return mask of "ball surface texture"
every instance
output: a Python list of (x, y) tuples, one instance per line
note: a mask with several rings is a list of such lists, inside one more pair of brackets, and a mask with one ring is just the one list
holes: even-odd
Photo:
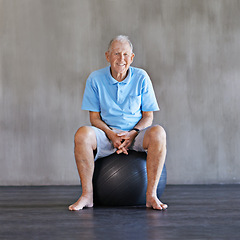
[[(146, 158), (147, 154), (144, 152), (138, 152), (130, 150), (128, 155), (115, 153), (109, 156), (99, 159), (95, 161), (95, 166), (93, 178), (94, 205), (113, 206), (125, 206), (146, 205), (147, 174), (146, 167)], [(165, 189), (167, 176), (165, 164), (164, 165), (158, 186), (157, 193), (159, 199)]]

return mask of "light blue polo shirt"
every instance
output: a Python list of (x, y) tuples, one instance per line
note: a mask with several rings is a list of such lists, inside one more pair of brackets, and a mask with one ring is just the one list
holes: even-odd
[(91, 73), (87, 80), (82, 103), (82, 109), (95, 112), (99, 112), (103, 121), (110, 127), (127, 131), (133, 128), (139, 121), (142, 117), (142, 111), (158, 111), (159, 109), (151, 81), (147, 73), (143, 70), (138, 68), (132, 67), (129, 68), (127, 77), (121, 82), (119, 82), (112, 77), (110, 71), (110, 66), (104, 68)]

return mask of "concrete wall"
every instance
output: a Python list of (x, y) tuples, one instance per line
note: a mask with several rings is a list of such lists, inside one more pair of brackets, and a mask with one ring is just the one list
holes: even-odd
[(134, 45), (136, 57), (133, 65), (144, 68), (151, 77), (161, 109), (155, 116), (155, 122), (161, 123), (166, 129), (168, 136), (168, 151), (167, 164), (169, 184), (215, 183), (240, 183), (240, 130), (239, 126), (240, 114), (240, 13), (240, 0), (234, 0), (100, 0), (0, 0), (0, 185), (78, 184), (79, 180), (73, 156), (73, 136), (79, 126), (89, 124), (88, 113), (80, 109), (86, 79), (90, 72), (107, 65), (104, 54), (109, 40), (117, 34), (129, 35)]

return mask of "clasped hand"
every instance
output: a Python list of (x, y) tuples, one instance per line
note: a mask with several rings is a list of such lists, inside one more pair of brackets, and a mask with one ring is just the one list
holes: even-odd
[(118, 154), (123, 153), (127, 155), (128, 155), (128, 149), (135, 137), (135, 136), (136, 135), (131, 132), (124, 131), (120, 133), (115, 133), (114, 137), (111, 140), (113, 144), (113, 146), (117, 149), (116, 152)]

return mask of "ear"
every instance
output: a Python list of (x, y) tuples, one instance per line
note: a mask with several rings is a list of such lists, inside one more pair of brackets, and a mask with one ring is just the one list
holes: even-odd
[(109, 51), (107, 51), (106, 53), (105, 51), (105, 56), (107, 61), (110, 62), (109, 57)]
[(133, 62), (135, 55), (136, 54), (132, 53), (131, 58), (131, 62)]

